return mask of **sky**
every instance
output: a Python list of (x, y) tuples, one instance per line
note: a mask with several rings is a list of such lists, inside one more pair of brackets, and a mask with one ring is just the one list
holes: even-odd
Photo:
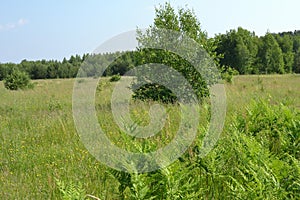
[[(77, 0), (50, 0), (46, 1), (36, 0), (2, 0), (0, 3), (0, 63), (12, 62), (19, 63), (24, 59), (29, 60), (62, 60), (64, 57), (69, 58), (71, 55), (89, 53), (93, 52), (99, 45), (118, 34), (139, 28), (146, 28), (153, 23), (155, 12), (155, 6), (165, 3), (165, 0)], [(193, 0), (169, 0), (172, 6), (176, 8), (186, 6), (194, 11), (202, 26), (202, 30), (206, 31), (210, 37), (220, 33), (225, 33), (231, 29), (235, 29), (240, 26), (254, 32), (260, 36), (264, 35), (267, 31), (272, 32), (278, 32), (300, 30), (300, 0), (294, 0)]]

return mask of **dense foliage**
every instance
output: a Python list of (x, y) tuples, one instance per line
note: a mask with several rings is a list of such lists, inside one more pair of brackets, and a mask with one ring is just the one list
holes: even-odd
[(268, 32), (265, 36), (259, 37), (255, 35), (256, 34), (240, 27), (236, 30), (231, 30), (225, 34), (220, 34), (216, 36), (218, 43), (217, 52), (224, 55), (220, 61), (220, 65), (229, 66), (237, 70), (241, 74), (264, 74), (277, 73), (281, 74), (286, 73), (300, 73), (300, 31), (279, 33), (277, 34)]
[(4, 85), (6, 89), (13, 90), (24, 89), (34, 86), (30, 83), (30, 79), (28, 75), (24, 72), (14, 69), (13, 69), (11, 73), (5, 77), (4, 81)]
[[(171, 69), (167, 70), (160, 66), (150, 66), (145, 70), (137, 74), (137, 85), (144, 85), (135, 90), (134, 97), (144, 100), (146, 99), (159, 100), (165, 102), (174, 102), (178, 100), (178, 97), (173, 93), (171, 88), (167, 88), (166, 86), (154, 81), (160, 81), (178, 86), (176, 88), (177, 92), (183, 94), (180, 98), (183, 101), (192, 100), (191, 94), (185, 94), (186, 85), (190, 85), (195, 95), (199, 99), (209, 95), (207, 86), (216, 82), (218, 73), (213, 72), (212, 66), (219, 63), (217, 61), (218, 57), (215, 53), (216, 46), (214, 44), (214, 39), (208, 37), (206, 33), (201, 28), (200, 23), (192, 10), (185, 8), (181, 8), (177, 11), (168, 3), (156, 8), (156, 15), (154, 19), (154, 24), (148, 28), (145, 32), (138, 30), (137, 34), (137, 38), (139, 45), (137, 54), (140, 58), (138, 64), (157, 63), (167, 66)], [(172, 69), (179, 72), (187, 82), (186, 83), (173, 73)], [(208, 83), (203, 76), (208, 77), (207, 74), (200, 74), (205, 70), (210, 72), (210, 79)], [(180, 57), (184, 54), (184, 58)], [(195, 47), (202, 47), (200, 48), (193, 48)]]
[(217, 146), (207, 157), (203, 158), (198, 157), (199, 149), (197, 145), (201, 145), (201, 139), (196, 141), (196, 145), (192, 149), (176, 162), (164, 169), (161, 169), (152, 173), (140, 174), (120, 172), (113, 170), (108, 171), (120, 183), (119, 190), (120, 199), (124, 199), (125, 195), (130, 199), (300, 199), (300, 169), (299, 165), (300, 145), (300, 113), (283, 105), (271, 105), (269, 101), (264, 100), (252, 101), (244, 117), (235, 116), (223, 137), (219, 141)]

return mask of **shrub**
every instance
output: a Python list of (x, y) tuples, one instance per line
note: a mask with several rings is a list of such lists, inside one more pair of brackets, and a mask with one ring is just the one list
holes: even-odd
[[(217, 76), (215, 71), (210, 69), (211, 65), (210, 60), (205, 58), (202, 64), (205, 72), (210, 82), (208, 84), (197, 69), (201, 66), (194, 66), (189, 62), (173, 52), (156, 49), (144, 49), (136, 53), (136, 57), (141, 57), (137, 64), (144, 67), (140, 70), (136, 66), (136, 81), (132, 84), (131, 88), (134, 92), (133, 98), (145, 101), (147, 100), (158, 101), (165, 103), (175, 103), (179, 100), (183, 102), (192, 102), (194, 99), (194, 95), (199, 101), (205, 97), (209, 96), (209, 90), (208, 86), (212, 85), (217, 82)], [(185, 89), (191, 87), (193, 94)], [(177, 98), (176, 94), (181, 94), (180, 98)], [(169, 66), (165, 68), (160, 65)], [(171, 88), (168, 88), (168, 83)]]
[(6, 89), (13, 90), (24, 89), (33, 87), (34, 86), (30, 83), (30, 79), (28, 74), (19, 70), (14, 69), (11, 73), (4, 78), (4, 85)]
[(239, 73), (238, 71), (230, 67), (222, 67), (222, 74), (221, 72), (222, 79), (229, 83), (232, 83), (233, 76), (238, 75)]
[(110, 78), (110, 82), (116, 82), (120, 80), (121, 78), (122, 77), (118, 74), (115, 74), (117, 75), (114, 75)]
[(161, 85), (155, 84), (147, 84), (141, 87), (136, 90), (133, 96), (134, 99), (139, 99), (143, 101), (150, 100), (155, 101), (159, 101), (165, 103), (174, 103), (178, 100), (176, 96), (172, 91), (165, 87)]

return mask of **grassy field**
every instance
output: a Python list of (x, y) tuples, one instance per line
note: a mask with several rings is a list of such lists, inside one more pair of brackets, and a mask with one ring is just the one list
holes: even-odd
[[(34, 81), (36, 87), (32, 90), (20, 91), (9, 91), (5, 89), (2, 82), (0, 82), (0, 143), (0, 199), (63, 199), (63, 193), (59, 189), (62, 185), (73, 186), (75, 191), (93, 195), (103, 199), (137, 198), (132, 191), (138, 192), (137, 188), (125, 191), (121, 196), (119, 186), (120, 182), (106, 166), (101, 164), (87, 152), (76, 132), (72, 115), (72, 95), (74, 79), (41, 80)], [(240, 150), (234, 150), (233, 138), (237, 135), (230, 135), (234, 130), (238, 130), (242, 122), (246, 124), (250, 133), (256, 123), (247, 124), (247, 120), (252, 120), (249, 109), (258, 110), (259, 103), (253, 103), (253, 101), (259, 102), (262, 98), (267, 104), (265, 109), (273, 109), (272, 105), (281, 107), (275, 112), (282, 110), (290, 116), (298, 116), (296, 123), (300, 114), (300, 75), (272, 75), (268, 76), (239, 76), (235, 77), (232, 84), (226, 83), (227, 103), (227, 112), (225, 128), (220, 143), (210, 154), (207, 158), (202, 160), (208, 169), (207, 171), (192, 171), (199, 174), (195, 187), (200, 189), (194, 192), (203, 199), (262, 198), (278, 199), (283, 198), (300, 198), (299, 167), (298, 151), (289, 161), (282, 161), (282, 157), (266, 161), (267, 165), (259, 162), (256, 156), (260, 156), (260, 160), (268, 159), (273, 156), (273, 147), (267, 146), (265, 155), (257, 149), (259, 142), (249, 143), (254, 139), (245, 135), (241, 137), (246, 141), (247, 151), (238, 143)], [(96, 108), (99, 112), (98, 117), (101, 124), (116, 144), (123, 138), (114, 133), (118, 131), (109, 112), (109, 95), (114, 84), (106, 80), (99, 91)], [(169, 125), (159, 137), (155, 137), (149, 145), (153, 148), (168, 142), (171, 140), (178, 121), (178, 114), (172, 114)], [(133, 107), (132, 113), (136, 119), (147, 119), (147, 105), (137, 102)], [(245, 162), (247, 156), (246, 167), (251, 162), (258, 166), (257, 168), (237, 168), (226, 171), (223, 166), (242, 166), (241, 162)], [(292, 173), (285, 163), (287, 163), (296, 170), (291, 178), (291, 186), (282, 184), (289, 176), (285, 173)], [(260, 169), (266, 169), (265, 173), (270, 172), (273, 176), (264, 180), (259, 178), (270, 176), (259, 174)], [(169, 113), (176, 113), (179, 109), (169, 105), (167, 109)], [(299, 139), (284, 152), (290, 152), (294, 144), (297, 151), (299, 147)], [(121, 142), (120, 146), (134, 151), (133, 146)], [(199, 133), (204, 130), (206, 126), (205, 121), (206, 115), (204, 115), (203, 123), (199, 129)], [(171, 167), (173, 173), (178, 174), (176, 170), (183, 171), (182, 168)], [(225, 151), (229, 152), (222, 158), (216, 154)], [(180, 194), (184, 196), (183, 189), (190, 193), (192, 189), (182, 188)], [(300, 130), (300, 124), (296, 124), (293, 130)], [(171, 198), (179, 195), (172, 193), (167, 193)], [(144, 180), (148, 178), (139, 176), (137, 180)], [(240, 158), (231, 159), (239, 153)], [(281, 168), (271, 167), (274, 166), (284, 166)], [(292, 152), (284, 155), (294, 155)], [(277, 193), (271, 193), (275, 188)], [(195, 156), (187, 159), (194, 160)], [(203, 163), (200, 169), (205, 168)], [(294, 136), (299, 138), (299, 134), (293, 131), (298, 135)], [(248, 131), (240, 131), (244, 134)], [(239, 119), (242, 116), (244, 120)]]

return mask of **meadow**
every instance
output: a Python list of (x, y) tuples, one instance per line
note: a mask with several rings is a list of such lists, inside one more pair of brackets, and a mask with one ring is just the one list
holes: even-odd
[[(74, 79), (36, 80), (34, 89), (21, 91), (10, 91), (5, 89), (0, 81), (0, 143), (0, 199), (68, 199), (68, 197), (92, 199), (96, 197), (100, 199), (300, 199), (300, 75), (257, 75), (247, 76), (235, 76), (232, 83), (226, 83), (227, 111), (225, 127), (216, 147), (204, 158), (197, 157), (197, 148), (201, 143), (201, 136), (207, 129), (210, 108), (208, 102), (202, 105), (202, 111), (201, 123), (198, 129), (199, 138), (180, 159), (167, 168), (147, 174), (127, 174), (113, 170), (98, 162), (86, 149), (82, 143), (75, 129), (72, 113), (72, 96)], [(114, 123), (110, 109), (110, 96), (114, 83), (105, 78), (100, 84), (97, 91), (96, 108), (100, 124), (115, 144), (132, 151), (140, 151), (139, 147), (144, 142), (124, 136)], [(162, 146), (171, 141), (177, 128), (180, 115), (175, 105), (165, 105), (170, 116), (169, 121), (160, 135), (146, 142), (146, 147), (141, 151), (147, 151)], [(132, 116), (136, 119), (141, 119), (140, 123), (147, 124), (149, 104), (134, 102), (132, 106)]]

